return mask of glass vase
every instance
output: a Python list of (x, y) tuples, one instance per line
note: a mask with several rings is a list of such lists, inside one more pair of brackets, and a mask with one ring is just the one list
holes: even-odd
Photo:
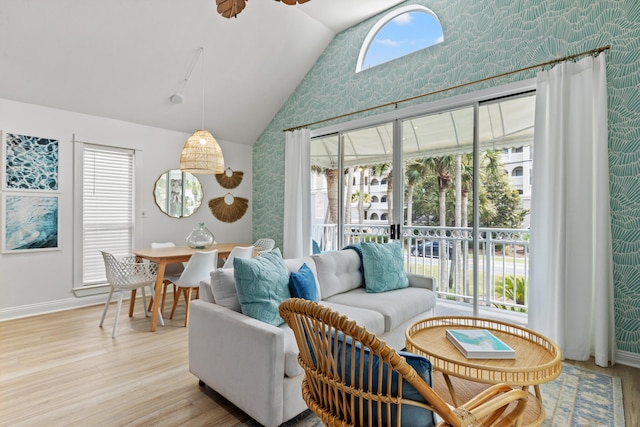
[(188, 246), (194, 249), (204, 249), (212, 245), (214, 241), (214, 236), (211, 231), (207, 229), (203, 223), (199, 223), (190, 233), (186, 240)]

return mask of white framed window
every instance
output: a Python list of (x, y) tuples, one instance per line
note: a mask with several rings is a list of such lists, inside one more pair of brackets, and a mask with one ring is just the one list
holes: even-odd
[(74, 211), (77, 219), (75, 221), (74, 258), (76, 265), (74, 273), (74, 289), (85, 289), (89, 287), (103, 286), (106, 282), (103, 259), (100, 251), (107, 251), (116, 254), (130, 253), (133, 247), (135, 227), (135, 150), (110, 147), (78, 142), (75, 147), (75, 170)]
[(365, 38), (358, 57), (356, 68), (356, 73), (369, 68), (385, 63), (425, 48), (441, 43), (444, 39), (442, 26), (434, 12), (424, 6), (416, 5), (410, 5), (393, 10), (385, 15), (374, 25)]

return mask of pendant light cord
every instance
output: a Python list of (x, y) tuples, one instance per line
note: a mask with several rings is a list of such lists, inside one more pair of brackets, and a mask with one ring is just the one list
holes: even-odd
[(202, 128), (200, 129), (204, 130), (205, 128), (204, 124), (205, 112), (205, 83), (204, 85), (205, 79), (205, 56), (204, 47), (201, 47), (200, 49), (202, 56)]

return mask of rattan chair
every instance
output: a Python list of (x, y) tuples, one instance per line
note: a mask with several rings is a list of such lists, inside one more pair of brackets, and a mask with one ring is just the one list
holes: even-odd
[[(114, 290), (119, 292), (118, 302), (112, 334), (112, 338), (116, 338), (117, 327), (122, 304), (123, 296), (125, 290), (131, 290), (129, 317), (132, 317), (137, 288), (142, 290), (143, 302), (145, 317), (149, 317), (146, 304), (145, 287), (150, 286), (152, 298), (157, 274), (157, 264), (139, 261), (135, 256), (127, 256), (117, 257), (110, 253), (102, 251), (107, 281), (110, 283), (110, 289), (99, 326), (102, 327), (109, 307)], [(161, 325), (164, 325), (162, 314), (159, 312)]]
[[(314, 302), (298, 299), (286, 299), (279, 307), (280, 315), (294, 331), (299, 350), (298, 360), (305, 372), (302, 388), (303, 397), (308, 406), (326, 425), (337, 426), (408, 425), (410, 411), (415, 423), (415, 408), (421, 408), (418, 419), (424, 418), (424, 426), (434, 419), (430, 411), (440, 417), (440, 425), (461, 426), (484, 425), (509, 426), (519, 422), (527, 403), (527, 392), (502, 384), (492, 386), (455, 410), (445, 402), (402, 356), (384, 342), (352, 320)], [(409, 390), (424, 401), (408, 398)], [(408, 382), (414, 388), (409, 388), (404, 382)]]
[(271, 251), (274, 247), (276, 242), (272, 239), (264, 238), (259, 238), (253, 245), (256, 249), (258, 254), (260, 254), (265, 253)]

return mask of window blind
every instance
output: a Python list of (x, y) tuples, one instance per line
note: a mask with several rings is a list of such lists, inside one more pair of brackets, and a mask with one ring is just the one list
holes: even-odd
[(103, 259), (100, 251), (122, 254), (130, 253), (133, 246), (134, 222), (134, 163), (134, 151), (107, 147), (94, 146), (85, 144), (83, 151), (82, 233), (83, 237), (82, 282), (83, 286), (105, 283), (106, 279)]

